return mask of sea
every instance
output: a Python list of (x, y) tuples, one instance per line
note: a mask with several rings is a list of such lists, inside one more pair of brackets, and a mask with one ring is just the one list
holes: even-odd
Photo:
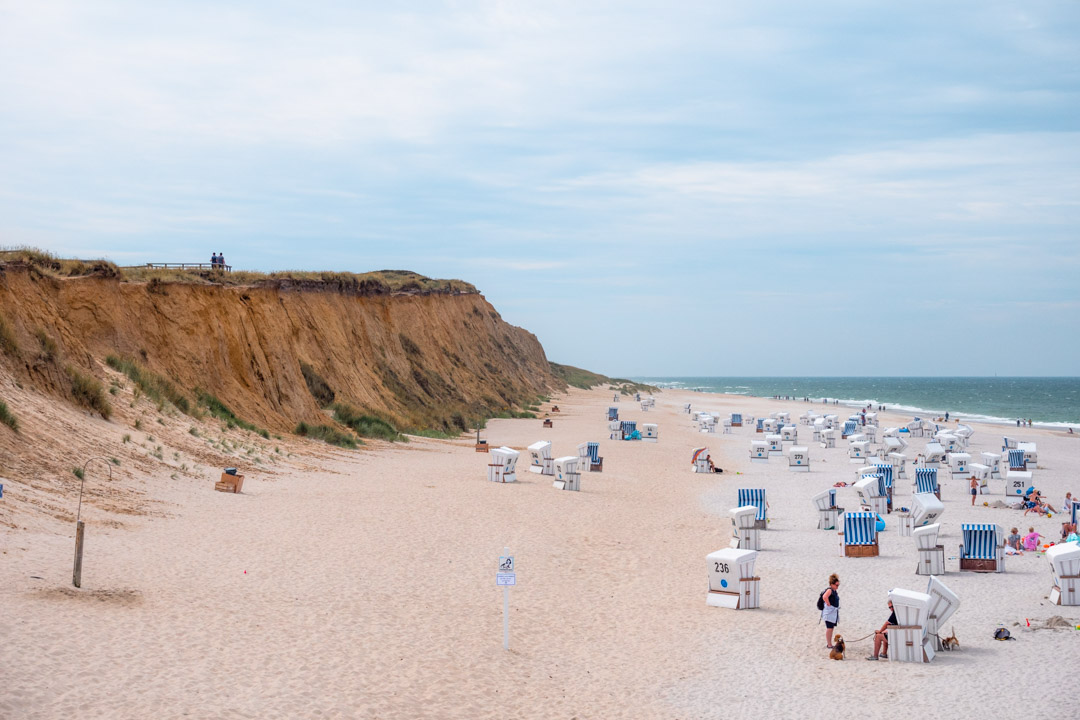
[(663, 388), (682, 389), (760, 397), (790, 397), (800, 400), (807, 398), (816, 402), (826, 400), (850, 407), (884, 406), (889, 410), (920, 416), (942, 416), (946, 413), (974, 421), (1014, 425), (1017, 419), (1032, 420), (1035, 425), (1051, 428), (1080, 427), (1080, 378), (1076, 377), (636, 377), (636, 381)]

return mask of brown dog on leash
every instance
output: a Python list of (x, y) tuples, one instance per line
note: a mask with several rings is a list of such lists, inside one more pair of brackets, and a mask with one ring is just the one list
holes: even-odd
[(837, 635), (834, 639), (834, 644), (829, 654), (829, 658), (835, 660), (843, 660), (845, 653), (845, 643), (843, 638), (841, 635)]

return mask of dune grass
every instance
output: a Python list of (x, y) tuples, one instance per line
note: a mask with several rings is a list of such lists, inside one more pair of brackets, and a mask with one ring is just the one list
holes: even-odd
[(321, 375), (318, 374), (314, 368), (306, 363), (301, 362), (300, 367), (307, 386), (311, 394), (318, 402), (321, 407), (327, 407), (333, 404), (336, 396), (333, 390)]
[(111, 277), (117, 277), (120, 273), (119, 268), (112, 262), (102, 259), (95, 259), (89, 260), (60, 258), (47, 251), (29, 247), (16, 247), (12, 248), (0, 248), (0, 262), (21, 262), (29, 265), (43, 274), (59, 277), (77, 277), (95, 274)]
[(106, 393), (102, 384), (93, 376), (84, 374), (74, 367), (68, 366), (66, 371), (71, 383), (71, 394), (76, 403), (96, 412), (103, 418), (107, 420), (111, 418), (112, 408), (106, 397)]
[(294, 430), (295, 434), (305, 437), (321, 440), (329, 444), (344, 448), (353, 449), (358, 448), (358, 441), (350, 434), (345, 433), (329, 425), (311, 425), (301, 421)]
[(110, 354), (106, 357), (105, 362), (111, 368), (126, 375), (147, 397), (160, 404), (167, 400), (178, 409), (186, 414), (191, 414), (191, 403), (187, 396), (170, 381), (162, 376), (143, 367), (133, 359)]
[(408, 440), (388, 421), (370, 414), (366, 414), (347, 404), (338, 402), (333, 407), (334, 419), (338, 422), (353, 430), (358, 436), (387, 440), (392, 442)]
[(199, 401), (207, 410), (210, 414), (226, 423), (227, 428), (237, 427), (257, 434), (265, 439), (269, 439), (270, 435), (268, 431), (253, 424), (239, 417), (227, 406), (215, 396), (203, 390), (196, 390)]
[(0, 316), (0, 351), (11, 357), (19, 357), (19, 345), (12, 328), (2, 316)]
[(8, 426), (12, 430), (17, 433), (19, 432), (19, 424), (17, 419), (4, 401), (0, 401), (0, 422)]

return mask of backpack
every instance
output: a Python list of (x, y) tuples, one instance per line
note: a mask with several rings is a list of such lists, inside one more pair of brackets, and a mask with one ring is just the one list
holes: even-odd
[(1000, 627), (994, 631), (994, 639), (999, 640), (1008, 640), (1012, 639), (1010, 633), (1005, 627)]
[(822, 590), (817, 600), (816, 605), (818, 611), (823, 611), (825, 606), (824, 598), (823, 598), (825, 590)]

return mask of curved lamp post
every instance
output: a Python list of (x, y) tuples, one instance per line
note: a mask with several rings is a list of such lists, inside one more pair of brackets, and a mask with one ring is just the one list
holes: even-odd
[(90, 458), (85, 462), (82, 468), (82, 474), (77, 515), (75, 554), (73, 573), (73, 585), (77, 588), (81, 588), (81, 577), (83, 546), (84, 528), (84, 524), (81, 520), (81, 507), (85, 482), (86, 468), (92, 462), (101, 460), (107, 467), (109, 480), (112, 481), (111, 464), (104, 458), (100, 457)]

